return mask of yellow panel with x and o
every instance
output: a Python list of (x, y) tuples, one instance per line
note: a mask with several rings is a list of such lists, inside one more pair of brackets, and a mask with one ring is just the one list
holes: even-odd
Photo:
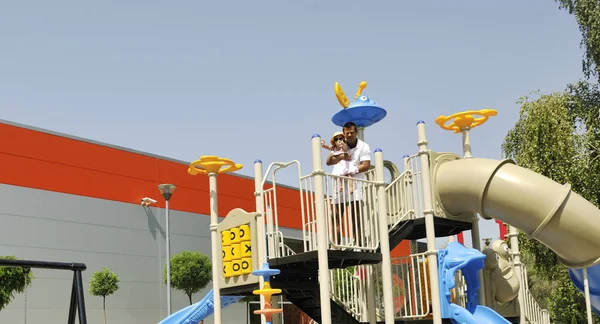
[(228, 278), (252, 273), (252, 261), (251, 238), (250, 226), (245, 224), (240, 226), (227, 229), (222, 231), (222, 248), (223, 270), (223, 276)]

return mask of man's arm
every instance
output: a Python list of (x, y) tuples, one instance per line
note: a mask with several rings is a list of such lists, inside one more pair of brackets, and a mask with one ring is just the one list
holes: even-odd
[(361, 161), (357, 168), (359, 173), (365, 172), (369, 170), (370, 166), (370, 160), (365, 160)]
[(326, 165), (330, 166), (336, 164), (342, 160), (347, 159), (345, 160), (350, 160), (349, 157), (348, 153), (339, 154), (337, 155), (333, 155), (333, 153), (330, 153), (326, 160)]
[(369, 170), (371, 163), (371, 154), (370, 147), (365, 142), (365, 147), (361, 150), (359, 160), (360, 161), (358, 166), (357, 167), (359, 173), (365, 172)]

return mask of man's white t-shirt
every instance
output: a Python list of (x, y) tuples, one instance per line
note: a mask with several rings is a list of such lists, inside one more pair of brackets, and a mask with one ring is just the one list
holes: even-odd
[[(350, 161), (358, 167), (362, 161), (371, 161), (371, 151), (369, 145), (363, 141), (358, 138), (355, 148), (349, 148), (348, 152), (351, 156), (352, 160)], [(354, 193), (349, 197), (341, 200), (346, 201), (361, 200), (363, 195), (362, 186), (362, 182), (356, 181), (354, 184)], [(365, 171), (351, 176), (352, 178), (359, 179), (366, 179)], [(333, 197), (335, 202), (337, 202), (338, 194), (335, 190)]]
[[(363, 141), (359, 139), (357, 139), (356, 147), (349, 149), (348, 153), (352, 156), (352, 162), (358, 167), (362, 161), (371, 161), (371, 151), (369, 145)], [(354, 175), (353, 178), (362, 179), (367, 179), (363, 171), (361, 173)]]

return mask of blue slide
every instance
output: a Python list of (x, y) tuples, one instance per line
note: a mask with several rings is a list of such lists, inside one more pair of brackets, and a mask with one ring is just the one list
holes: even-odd
[[(468, 248), (457, 242), (452, 242), (448, 244), (447, 248), (439, 251), (438, 256), (439, 285), (441, 296), (441, 304), (442, 318), (449, 318), (453, 323), (460, 324), (510, 324), (510, 322), (490, 308), (482, 305), (478, 305), (478, 294), (479, 288), (478, 272), (483, 268), (484, 264), (485, 255), (476, 249)], [(468, 288), (467, 293), (467, 300), (465, 308), (450, 302), (450, 290), (455, 287), (454, 275), (457, 270), (461, 270)]]
[[(162, 320), (159, 324), (195, 324), (209, 316), (214, 312), (214, 296), (212, 288), (202, 300), (197, 303), (184, 308), (174, 313)], [(238, 301), (244, 297), (242, 296), (221, 296), (221, 307), (224, 308)]]
[[(593, 311), (596, 315), (600, 316), (600, 263), (587, 269), (588, 280), (590, 292), (590, 296), (591, 306)], [(569, 276), (571, 280), (577, 289), (584, 295), (583, 273), (583, 269), (573, 269), (569, 268)]]

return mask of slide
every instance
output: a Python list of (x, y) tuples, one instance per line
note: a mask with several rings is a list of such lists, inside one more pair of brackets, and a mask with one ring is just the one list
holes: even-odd
[[(587, 270), (588, 280), (590, 292), (590, 297), (591, 305), (592, 309), (596, 315), (600, 316), (600, 264), (588, 268)], [(578, 290), (584, 295), (584, 283), (583, 285), (584, 278), (582, 269), (569, 269), (569, 275), (573, 283)]]
[[(445, 249), (439, 250), (438, 255), (439, 288), (442, 295), (441, 301), (441, 308), (442, 318), (446, 318), (451, 319), (452, 323), (459, 324), (510, 324), (510, 322), (490, 308), (478, 304), (479, 285), (478, 274), (480, 270), (484, 267), (484, 262), (486, 255), (476, 249), (468, 248), (457, 242), (450, 242)], [(466, 304), (464, 308), (451, 302), (451, 289), (456, 286), (455, 277), (455, 272), (461, 270), (467, 286)]]
[(510, 160), (497, 160), (481, 158), (468, 158), (441, 163), (435, 167), (432, 179), (436, 184), (436, 197), (440, 200), (447, 213), (458, 215), (465, 212), (477, 212), (486, 219), (497, 219), (520, 229), (530, 237), (536, 239), (556, 253), (564, 265), (570, 268), (588, 267), (600, 262), (600, 210), (591, 203), (570, 189), (569, 185), (562, 185), (542, 175), (516, 165)]
[[(209, 316), (214, 312), (214, 296), (212, 288), (203, 298), (202, 300), (195, 304), (191, 305), (176, 312), (159, 322), (159, 324), (195, 324)], [(242, 296), (221, 296), (221, 301), (222, 309), (238, 301), (244, 297)]]
[(476, 308), (474, 313), (472, 314), (466, 309), (459, 306), (455, 304), (451, 304), (451, 308), (452, 314), (451, 320), (453, 323), (468, 324), (493, 324), (502, 323), (511, 324), (510, 322), (500, 315), (491, 309), (485, 306), (478, 305)]
[[(486, 219), (497, 219), (516, 227), (554, 251), (560, 259), (561, 263), (568, 267), (571, 280), (581, 293), (584, 293), (582, 268), (587, 268), (591, 303), (594, 313), (600, 315), (600, 239), (600, 210), (571, 189), (569, 184), (562, 185), (544, 176), (522, 167), (516, 166), (512, 160), (498, 160), (479, 158), (470, 158), (450, 161), (435, 166), (432, 179), (436, 184), (435, 197), (440, 200), (447, 213), (458, 215), (465, 212), (476, 212)], [(491, 315), (482, 308), (481, 316), (491, 318), (496, 315)]]

